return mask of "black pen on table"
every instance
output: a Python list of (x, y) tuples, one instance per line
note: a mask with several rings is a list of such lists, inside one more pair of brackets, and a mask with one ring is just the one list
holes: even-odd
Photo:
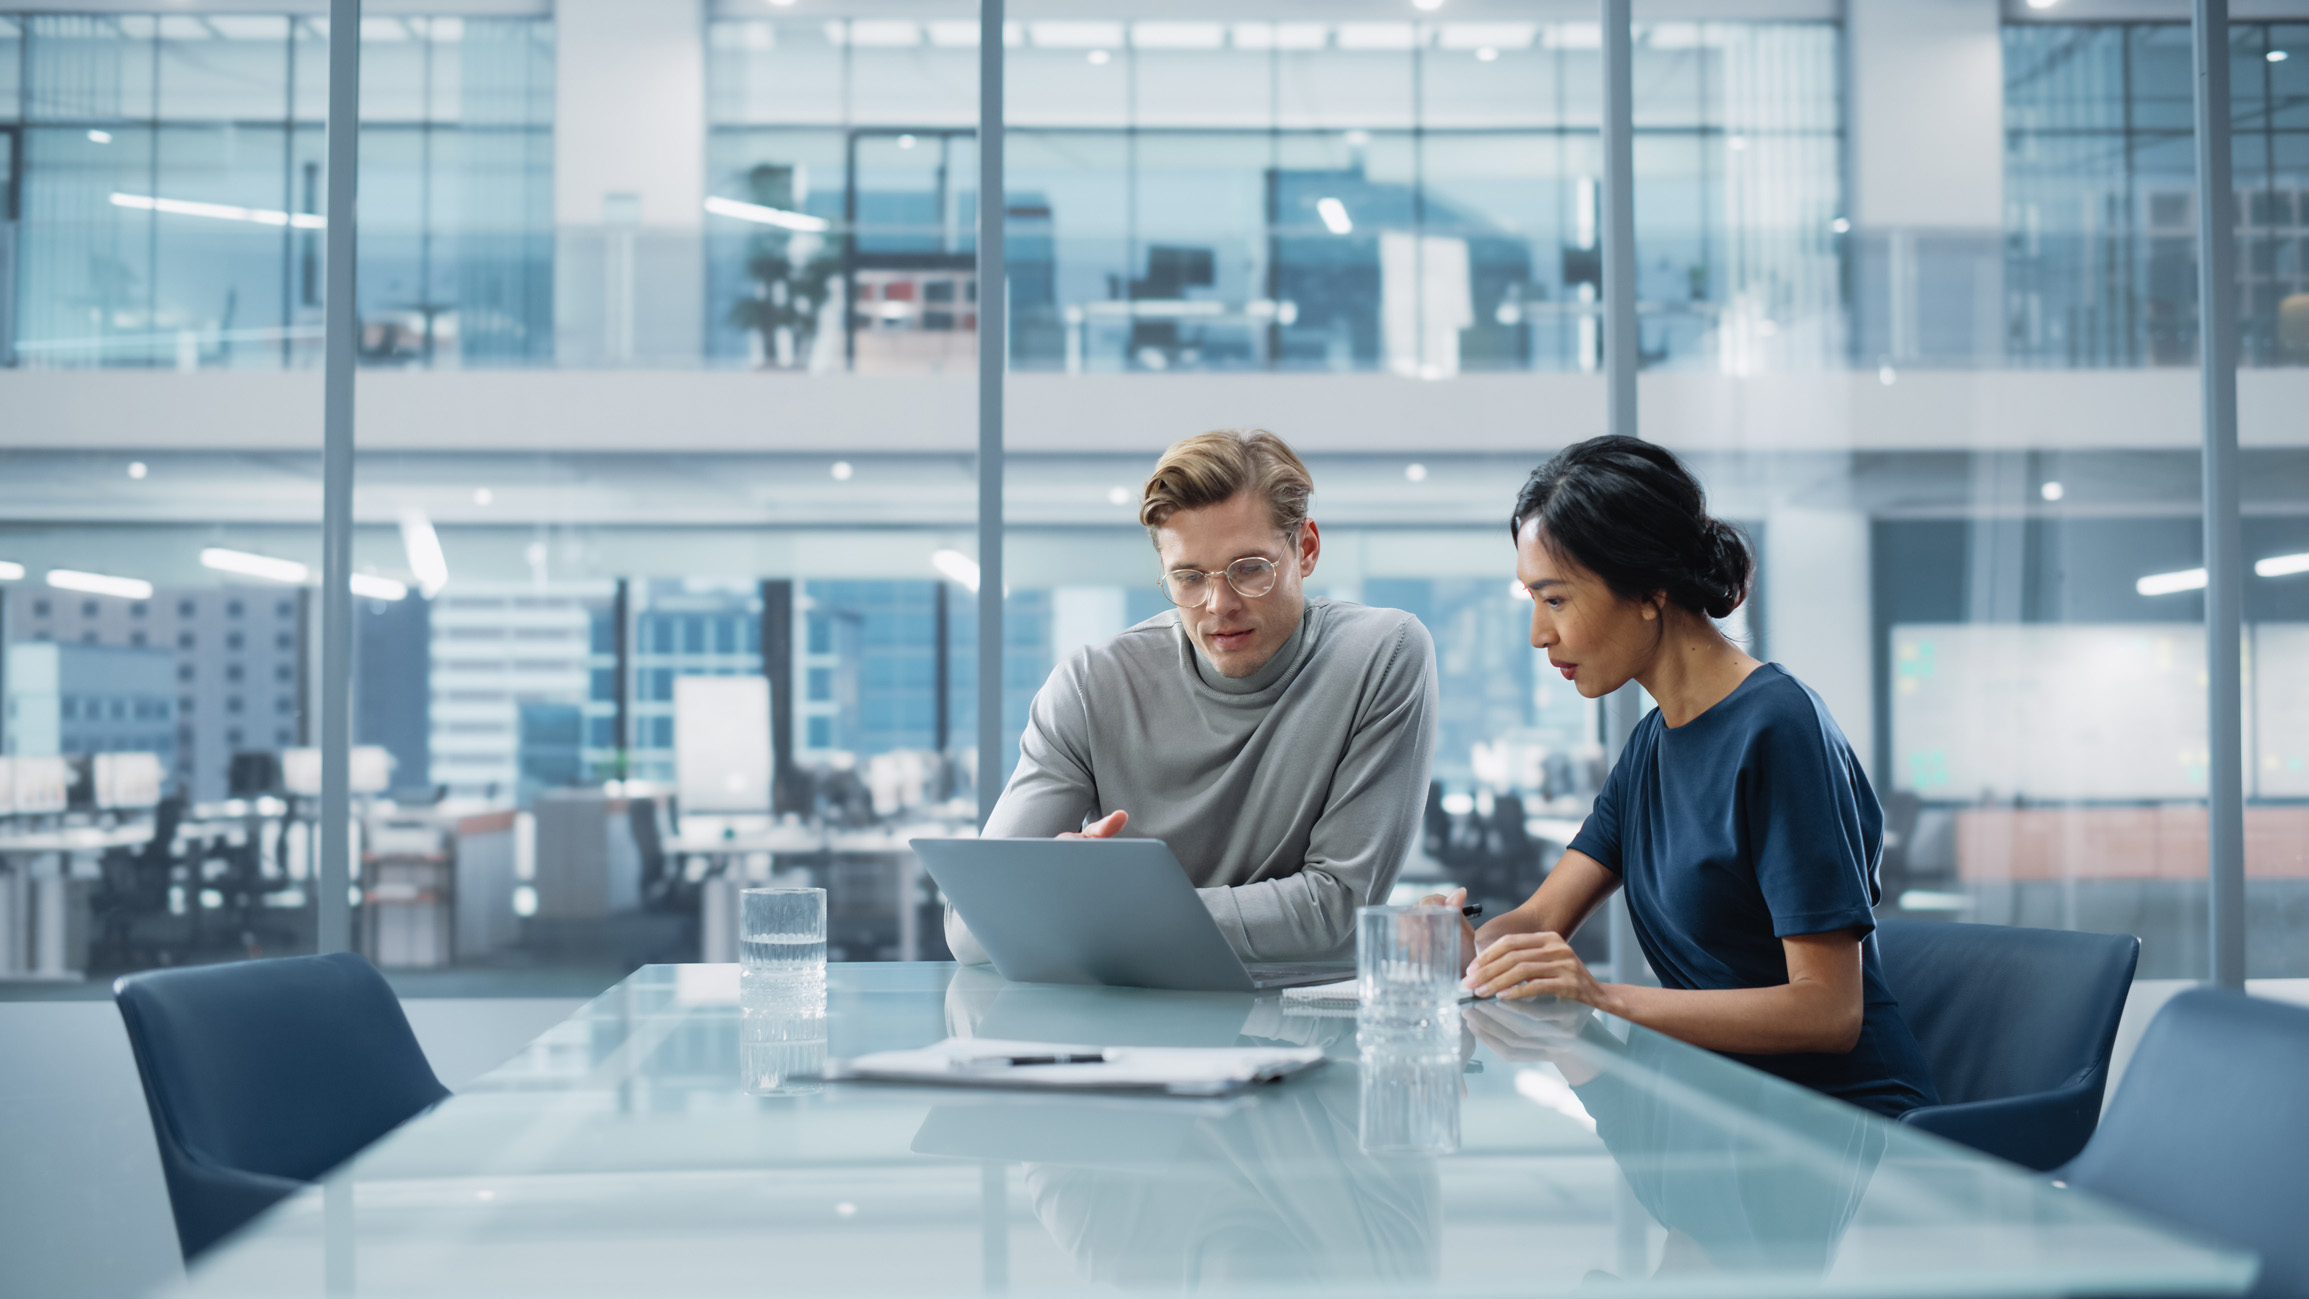
[(1471, 920), (1480, 918), (1484, 911), (1484, 905), (1480, 902), (1465, 904), (1459, 908), (1464, 918)]

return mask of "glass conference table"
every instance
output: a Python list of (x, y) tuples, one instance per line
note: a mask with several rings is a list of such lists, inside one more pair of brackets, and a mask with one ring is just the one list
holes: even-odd
[(743, 1013), (736, 966), (648, 966), (609, 990), (497, 1070), (377, 1144), (321, 1186), (290, 1199), (203, 1258), (186, 1284), (197, 1295), (918, 1295), (1123, 1288), (1252, 1295), (1659, 1293), (1682, 1295), (2005, 1295), (2238, 1293), (2253, 1276), (2252, 1257), (2183, 1238), (2091, 1198), (1581, 1007), (1472, 1007), (1449, 1050), (1405, 1057), (1359, 1046), (1353, 1016), (1286, 1013), (1279, 997), (1021, 985), (942, 963), (831, 966), (826, 1048), (836, 1057), (929, 1044), (947, 1035), (1109, 1045), (1319, 1044), (1330, 1060), (1312, 1073), (1224, 1100), (1046, 1094), (796, 1081), (790, 1029)]

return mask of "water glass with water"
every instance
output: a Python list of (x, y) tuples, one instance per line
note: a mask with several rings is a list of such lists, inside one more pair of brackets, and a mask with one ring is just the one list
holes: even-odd
[(782, 1014), (823, 1016), (825, 1011), (826, 935), (827, 914), (825, 889), (780, 887), (747, 889), (740, 893), (740, 941), (741, 983), (748, 1005)]
[(1453, 1153), (1459, 1148), (1463, 1064), (1457, 1047), (1455, 1022), (1450, 1031), (1424, 1035), (1429, 1041), (1409, 1040), (1400, 1032), (1383, 1032), (1376, 1038), (1359, 1033), (1362, 1040), (1358, 1148), (1372, 1155), (1437, 1155)]
[(1455, 1009), (1459, 998), (1461, 918), (1458, 908), (1439, 906), (1365, 906), (1357, 911), (1357, 987), (1359, 1003), (1366, 1013), (1424, 1019)]

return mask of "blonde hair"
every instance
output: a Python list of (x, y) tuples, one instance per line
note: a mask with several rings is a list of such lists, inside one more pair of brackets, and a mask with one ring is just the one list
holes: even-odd
[(1139, 518), (1152, 534), (1177, 511), (1219, 504), (1246, 490), (1256, 491), (1266, 502), (1277, 532), (1296, 535), (1307, 518), (1313, 482), (1304, 464), (1281, 438), (1264, 430), (1227, 429), (1208, 432), (1181, 440), (1166, 450), (1144, 487)]

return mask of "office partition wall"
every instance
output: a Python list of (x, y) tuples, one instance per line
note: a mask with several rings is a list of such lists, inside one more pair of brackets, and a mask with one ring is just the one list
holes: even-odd
[[(435, 789), (474, 817), (513, 816), (570, 781), (647, 791), (674, 776), (673, 682), (684, 674), (772, 673), (781, 812), (831, 823), (937, 755), (922, 807), (973, 807), (1000, 787), (1033, 694), (1066, 654), (1163, 610), (1135, 502), (1159, 449), (1205, 427), (1271, 427), (1315, 470), (1323, 594), (1411, 609), (1437, 639), (1443, 701), (1423, 871), (1530, 886), (1600, 779), (1619, 725), (1536, 664), (1503, 523), (1520, 478), (1556, 447), (1621, 424), (1686, 456), (1761, 556), (1755, 592), (1727, 629), (1820, 690), (1888, 806), (1887, 912), (2140, 932), (2148, 977), (2206, 971), (2215, 708), (2207, 702), (2196, 199), (2188, 25), (2171, 15), (1858, 2), (1650, 13), (1628, 28), (1628, 240), (1613, 234), (1601, 10), (1424, 10), (1406, 0), (1122, 14), (1092, 5), (1005, 15), (991, 44), (978, 5), (654, 6), (575, 0), (535, 14), (370, 15), (362, 25), (361, 213), (350, 352), (359, 369), (347, 566), (410, 593), (354, 601), (347, 673), (321, 664), (322, 582), (277, 583), (294, 645), (229, 659), (198, 589), (175, 659), (197, 718), (171, 769), (194, 803), (226, 801), (234, 753), (318, 744), (320, 683), (348, 680), (348, 742), (389, 749), (403, 794)], [(327, 287), (326, 20), (195, 7), (166, 15), (22, 15), (0, 20), (4, 374), (21, 564), (0, 639), (129, 638), (40, 586), (50, 567), (197, 584), (204, 547), (322, 567), (317, 368)], [(2302, 394), (2303, 26), (2256, 19), (2231, 33), (2241, 612), (2241, 780), (2247, 973), (2307, 974), (2288, 665), (2309, 612), (2309, 465), (2289, 416)], [(257, 728), (222, 691), (260, 676), (292, 702)], [(1003, 69), (1001, 150), (980, 148), (985, 64)]]

